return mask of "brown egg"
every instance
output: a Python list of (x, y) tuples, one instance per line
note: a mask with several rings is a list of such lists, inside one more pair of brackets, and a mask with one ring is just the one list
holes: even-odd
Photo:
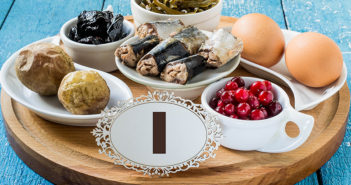
[(279, 62), (284, 52), (285, 43), (283, 34), (280, 28), (276, 22), (267, 16), (262, 14), (254, 13), (243, 16), (233, 25), (232, 30), (232, 34), (242, 39), (243, 40), (244, 48), (242, 53), (242, 57), (263, 66), (268, 67), (272, 66)]
[(305, 85), (312, 87), (322, 87), (330, 84), (338, 79), (342, 71), (343, 65), (343, 61), (342, 54), (339, 48), (335, 42), (331, 39), (324, 35), (317, 33), (309, 32), (307, 33), (303, 33), (297, 36), (291, 40), (287, 46), (285, 56), (286, 64), (289, 71), (296, 80)]

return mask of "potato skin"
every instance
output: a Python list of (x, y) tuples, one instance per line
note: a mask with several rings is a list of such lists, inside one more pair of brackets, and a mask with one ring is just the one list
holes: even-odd
[(49, 43), (36, 43), (38, 44), (33, 44), (23, 49), (19, 54), (15, 62), (15, 66), (16, 74), (21, 83), (31, 90), (38, 93), (38, 94), (47, 96), (52, 95), (56, 95), (58, 91), (59, 86), (64, 76), (70, 72), (75, 71), (75, 67), (71, 58), (62, 48), (56, 45)]
[(90, 114), (97, 114), (101, 112), (105, 108), (109, 101), (110, 97), (110, 90), (106, 82), (97, 72), (93, 71), (76, 71), (70, 73), (66, 75), (62, 81), (58, 91), (58, 96), (59, 100), (66, 109), (67, 110), (72, 113), (81, 115)]

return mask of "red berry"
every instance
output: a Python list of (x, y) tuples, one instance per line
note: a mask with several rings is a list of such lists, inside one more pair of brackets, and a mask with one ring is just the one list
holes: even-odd
[(239, 88), (241, 89), (236, 90), (235, 95), (235, 100), (240, 103), (245, 102), (248, 100), (249, 96), (249, 91), (243, 88)]
[(231, 81), (227, 82), (227, 84), (225, 86), (225, 90), (236, 90), (238, 88), (238, 84), (236, 82)]
[(268, 91), (272, 90), (272, 85), (270, 81), (263, 81), (266, 87), (267, 92)]
[(216, 107), (215, 111), (221, 114), (224, 114), (224, 107)]
[(222, 100), (218, 100), (217, 105), (217, 107), (224, 107), (225, 105), (223, 101)]
[(233, 99), (232, 98), (231, 94), (227, 91), (224, 91), (221, 96), (221, 100), (226, 104), (231, 103)]
[(265, 119), (264, 113), (259, 109), (256, 109), (252, 111), (250, 116), (251, 120), (260, 120)]
[(236, 110), (238, 111), (236, 111), (238, 116), (241, 118), (249, 117), (248, 116), (250, 113), (250, 109), (251, 111), (250, 105), (247, 103), (241, 103), (237, 106)]
[(216, 97), (214, 97), (210, 100), (209, 104), (212, 109), (214, 109), (218, 106), (217, 105), (219, 99)]
[(263, 91), (259, 94), (258, 98), (260, 102), (263, 106), (267, 106), (268, 105), (273, 101), (274, 97), (273, 93), (270, 91)]
[(221, 98), (222, 93), (226, 90), (223, 88), (222, 88), (216, 92), (216, 97)]
[(268, 118), (268, 113), (265, 107), (261, 107), (260, 110), (264, 113), (264, 117), (267, 118)]
[(255, 96), (249, 96), (248, 101), (247, 101), (251, 108), (254, 109), (259, 108), (260, 104), (260, 103), (257, 97)]
[(231, 79), (231, 81), (236, 82), (239, 88), (240, 87), (244, 87), (245, 86), (245, 82), (242, 78), (238, 77), (235, 77)]
[(270, 116), (272, 117), (277, 115), (282, 111), (282, 107), (281, 104), (275, 101), (273, 102), (267, 106), (267, 111), (269, 115)]
[(255, 82), (251, 85), (250, 90), (254, 95), (258, 95), (260, 92), (265, 91), (267, 90), (265, 84), (261, 81), (257, 81)]
[(227, 115), (231, 115), (235, 113), (235, 106), (232, 104), (227, 104), (224, 108), (224, 110)]
[(235, 114), (233, 114), (228, 117), (232, 118), (237, 119), (240, 118)]

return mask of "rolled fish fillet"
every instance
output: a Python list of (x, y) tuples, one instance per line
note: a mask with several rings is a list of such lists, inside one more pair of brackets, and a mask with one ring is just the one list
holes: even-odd
[(197, 28), (193, 26), (189, 26), (184, 28), (174, 35), (172, 37), (178, 40), (183, 43), (190, 53), (191, 55), (196, 54), (201, 46), (208, 38), (202, 31)]
[(156, 76), (160, 74), (160, 72), (162, 72), (164, 68), (169, 62), (189, 56), (190, 54), (188, 51), (181, 42), (173, 38), (169, 38), (163, 41), (155, 47), (143, 57), (140, 60), (137, 64), (137, 65), (136, 69), (139, 74), (146, 76)]
[(242, 52), (243, 48), (243, 43), (241, 39), (234, 36), (230, 33), (226, 31), (223, 29), (218, 29), (220, 30), (215, 31), (211, 37), (203, 44), (199, 50), (199, 54), (205, 58), (207, 65), (207, 66), (215, 68), (221, 67), (237, 56)]
[(133, 43), (122, 46), (116, 49), (115, 54), (120, 60), (123, 64), (128, 66), (134, 68), (136, 67), (137, 63), (143, 56), (157, 45), (160, 41), (158, 37), (154, 35), (150, 35), (142, 39), (139, 39)]
[(150, 35), (154, 35), (158, 36), (160, 40), (164, 40), (168, 38), (169, 37), (171, 33), (180, 31), (184, 26), (183, 22), (179, 20), (168, 20), (164, 21), (158, 21), (141, 24), (137, 29), (137, 34), (139, 37), (140, 38), (144, 38)]
[(202, 56), (198, 55), (193, 55), (188, 57), (168, 63), (163, 71), (160, 76), (162, 80), (166, 81), (167, 82), (180, 84), (184, 85), (185, 84), (195, 76), (201, 73), (206, 69), (206, 65), (205, 60)]

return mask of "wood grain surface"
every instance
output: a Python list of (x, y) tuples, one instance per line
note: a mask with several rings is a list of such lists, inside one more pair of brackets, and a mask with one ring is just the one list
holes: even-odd
[[(349, 70), (351, 69), (351, 18), (351, 3), (344, 3), (347, 1), (310, 1), (312, 0), (304, 1), (298, 1), (284, 0), (283, 3), (284, 10), (286, 17), (288, 29), (304, 32), (310, 31), (323, 33), (335, 41), (338, 45), (343, 53), (343, 57), (346, 65)], [(321, 180), (325, 185), (334, 184), (351, 184), (351, 129), (350, 118), (348, 121), (347, 129), (344, 140), (339, 149), (330, 161), (327, 162), (321, 169)], [(350, 72), (348, 72), (348, 79), (347, 81), (350, 87)]]
[[(4, 16), (9, 10), (11, 2), (15, 2), (0, 32), (0, 66), (15, 51), (27, 44), (39, 39), (57, 34), (60, 27), (66, 20), (78, 15), (80, 11), (86, 9), (90, 10), (94, 9), (98, 9), (109, 4), (113, 4), (113, 8), (125, 15), (131, 15), (130, 6), (128, 0), (101, 0), (95, 1), (81, 0), (77, 1), (63, 0), (48, 1), (42, 0), (1, 0), (0, 5), (0, 22), (4, 21)], [(351, 1), (308, 0), (310, 1), (298, 0), (291, 1), (287, 0), (279, 1), (270, 0), (266, 1), (252, 0), (224, 0), (223, 14), (229, 16), (234, 16), (238, 17), (247, 13), (258, 12), (263, 13), (271, 17), (279, 24), (281, 28), (285, 28), (284, 21), (284, 17), (287, 21), (290, 29), (300, 31), (306, 31), (311, 30), (326, 33), (330, 37), (337, 40), (344, 53), (344, 60), (349, 69), (351, 69), (350, 42), (350, 11)], [(16, 155), (9, 145), (5, 134), (2, 116), (0, 122), (0, 184), (51, 184), (28, 168)], [(351, 137), (351, 127), (349, 118), (345, 139), (339, 150), (334, 156), (322, 169), (322, 178), (325, 184), (350, 184), (351, 174), (351, 149), (350, 145)], [(318, 184), (316, 172), (315, 173), (297, 184)], [(348, 82), (350, 87), (350, 77), (348, 77)]]
[[(203, 162), (199, 168), (175, 174), (168, 178), (152, 178), (113, 164), (112, 160), (103, 155), (99, 154), (94, 138), (91, 134), (92, 127), (85, 128), (71, 127), (48, 122), (37, 116), (26, 108), (12, 100), (2, 91), (2, 100), (2, 110), (6, 124), (9, 141), (16, 152), (23, 161), (42, 176), (57, 184), (95, 184), (99, 183), (108, 184), (119, 183), (176, 184), (181, 183), (212, 184), (216, 183), (221, 184), (231, 183), (236, 184), (292, 184), (299, 181), (316, 170), (334, 154), (343, 139), (349, 107), (350, 94), (346, 84), (340, 92), (327, 100), (312, 110), (303, 112), (312, 115), (315, 119), (315, 125), (311, 135), (305, 144), (293, 151), (280, 154), (270, 154), (258, 152), (244, 152), (231, 150), (220, 147), (216, 158)], [(132, 90), (134, 97), (147, 93), (147, 88), (129, 80), (119, 72), (112, 73), (128, 84)], [(231, 76), (255, 76), (239, 67)], [(234, 18), (222, 17), (221, 24), (226, 26), (234, 22)], [(289, 134), (294, 135), (298, 132), (293, 125), (286, 128)], [(285, 89), (293, 101), (293, 97), (289, 89)], [(198, 98), (195, 102), (200, 103)]]

